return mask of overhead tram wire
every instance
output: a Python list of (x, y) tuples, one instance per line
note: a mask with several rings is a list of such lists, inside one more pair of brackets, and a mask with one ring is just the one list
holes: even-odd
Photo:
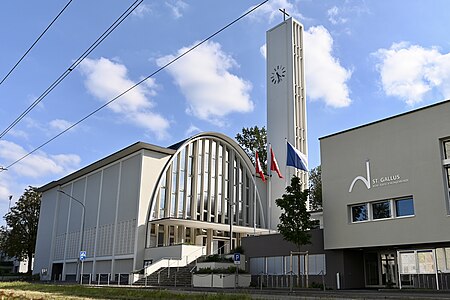
[(144, 0), (136, 0), (133, 4), (124, 11), (120, 17), (116, 19), (113, 23), (87, 50), (66, 69), (45, 91), (25, 110), (4, 130), (0, 134), (0, 139), (2, 138), (16, 125), (35, 107), (55, 88), (94, 50), (125, 20)]
[(130, 87), (118, 95), (96, 109), (53, 137), (42, 144), (33, 150), (29, 152), (6, 167), (8, 169), (42, 148), (62, 135), (70, 130), (90, 117), (110, 104), (124, 95), (138, 86), (164, 69), (192, 51), (212, 38), (231, 26), (245, 17), (250, 14), (264, 4), (270, 0), (265, 0), (242, 15), (233, 21), (229, 23), (206, 38), (196, 44), (164, 65), (146, 77)]
[(57, 15), (50, 23), (46, 28), (39, 36), (29, 48), (16, 63), (11, 69), (4, 77), (0, 82), (0, 86), (4, 82), (15, 69), (38, 42), (49, 29), (53, 24), (62, 14), (65, 10), (70, 4), (73, 0), (70, 0)]

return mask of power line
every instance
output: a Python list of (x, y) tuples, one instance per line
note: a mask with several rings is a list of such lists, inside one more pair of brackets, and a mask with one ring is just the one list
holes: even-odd
[(16, 63), (12, 68), (5, 76), (0, 82), (0, 86), (5, 81), (14, 70), (20, 63), (31, 50), (37, 43), (48, 30), (53, 24), (60, 16), (70, 4), (73, 0), (70, 0), (63, 8), (58, 14), (51, 22), (46, 28), (39, 36), (29, 48), (23, 55)]
[(26, 109), (0, 134), (0, 139), (2, 138), (16, 125), (36, 106), (55, 88), (95, 49), (133, 12), (144, 0), (136, 0), (132, 5), (125, 10), (119, 18), (114, 21), (112, 25), (99, 37), (97, 39), (87, 50), (66, 69), (45, 91)]
[(212, 38), (231, 26), (245, 17), (257, 9), (264, 4), (270, 0), (265, 0), (242, 15), (233, 21), (229, 23), (206, 38), (196, 44), (164, 65), (146, 77), (130, 87), (118, 95), (96, 109), (53, 137), (42, 144), (33, 150), (29, 152), (6, 167), (8, 169), (32, 154), (48, 144), (70, 130), (93, 115), (107, 106), (124, 95), (138, 86), (164, 69), (192, 51)]

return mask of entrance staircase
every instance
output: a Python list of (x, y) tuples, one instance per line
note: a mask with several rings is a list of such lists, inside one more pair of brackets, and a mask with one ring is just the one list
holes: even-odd
[(133, 283), (133, 285), (146, 286), (192, 286), (192, 272), (195, 267), (195, 262), (194, 262), (184, 267), (167, 267), (161, 268), (157, 271), (151, 274), (146, 277), (144, 277)]

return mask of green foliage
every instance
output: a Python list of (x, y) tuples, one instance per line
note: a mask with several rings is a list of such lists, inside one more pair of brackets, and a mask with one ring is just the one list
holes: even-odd
[(230, 263), (228, 262), (233, 262), (233, 259), (231, 258), (227, 258), (223, 256), (218, 254), (213, 254), (215, 255), (210, 255), (206, 257), (203, 261), (204, 262), (225, 262)]
[(245, 254), (244, 253), (244, 248), (243, 250), (242, 246), (238, 246), (236, 247), (233, 249), (232, 249), (230, 253), (234, 254), (235, 253)]
[(280, 222), (277, 227), (284, 239), (295, 244), (299, 252), (302, 245), (310, 244), (311, 235), (307, 232), (311, 227), (310, 215), (307, 209), (307, 202), (309, 191), (307, 190), (302, 191), (300, 177), (294, 176), (291, 181), (291, 185), (286, 187), (286, 192), (281, 198), (276, 200), (276, 205), (281, 208), (282, 212), (280, 218)]
[(2, 226), (0, 229), (0, 250), (7, 254), (10, 257), (15, 257), (18, 259), (28, 258), (28, 273), (31, 273), (32, 258), (35, 248), (40, 207), (41, 195), (35, 187), (29, 186), (17, 202), (4, 217), (7, 225), (6, 227)]
[(322, 188), (321, 171), (321, 167), (319, 164), (319, 166), (311, 170), (310, 171), (309, 176), (309, 180), (310, 202), (310, 206), (311, 210), (318, 210), (322, 209)]
[(241, 146), (250, 158), (254, 164), (255, 162), (255, 151), (259, 151), (258, 152), (259, 157), (263, 171), (267, 170), (267, 150), (266, 146), (267, 142), (267, 134), (266, 129), (264, 126), (260, 128), (257, 126), (247, 128), (242, 128), (242, 133), (238, 133), (236, 136), (237, 141)]

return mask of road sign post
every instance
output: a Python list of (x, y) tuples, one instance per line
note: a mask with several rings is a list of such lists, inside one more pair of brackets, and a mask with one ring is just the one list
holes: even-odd
[(82, 284), (83, 277), (83, 273), (84, 261), (86, 258), (86, 251), (80, 251), (80, 255), (79, 258), (81, 262), (81, 269), (80, 280), (80, 284)]

